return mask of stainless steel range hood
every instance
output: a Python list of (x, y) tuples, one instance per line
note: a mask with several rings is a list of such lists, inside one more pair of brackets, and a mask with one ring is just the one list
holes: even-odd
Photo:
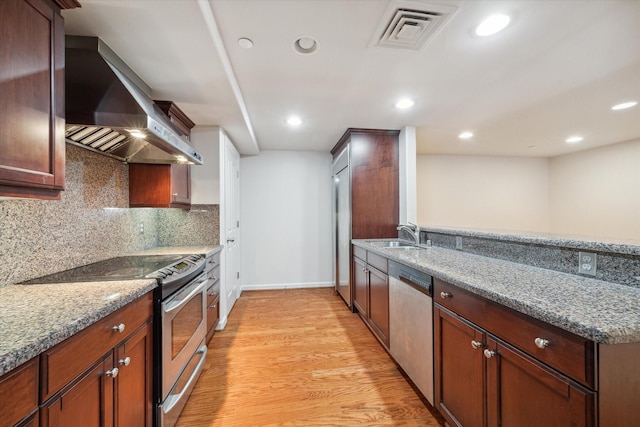
[(67, 142), (131, 163), (186, 163), (203, 164), (202, 156), (190, 146), (187, 139), (181, 136), (165, 114), (151, 99), (151, 89), (98, 37), (66, 36), (65, 65), (66, 120), (65, 135)]

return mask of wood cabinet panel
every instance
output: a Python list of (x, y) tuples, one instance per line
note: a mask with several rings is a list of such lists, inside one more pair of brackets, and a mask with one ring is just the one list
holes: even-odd
[(44, 404), (41, 408), (41, 425), (47, 427), (107, 427), (113, 425), (113, 378), (104, 374), (114, 366), (113, 353), (109, 352), (100, 359), (76, 381), (67, 387), (58, 395)]
[(49, 199), (59, 199), (65, 183), (64, 96), (64, 25), (58, 5), (49, 0), (3, 0), (0, 4), (0, 60), (2, 75), (0, 86), (3, 101), (0, 105), (0, 196), (34, 197)]
[(494, 355), (487, 359), (488, 399), (488, 426), (493, 427), (501, 426), (536, 427), (543, 425), (551, 427), (574, 426), (590, 427), (594, 425), (594, 397), (595, 393), (571, 381), (566, 377), (555, 372), (524, 353), (499, 340), (489, 339), (487, 347)]
[(352, 238), (356, 239), (367, 238), (390, 238), (397, 237), (397, 229), (399, 218), (399, 155), (398, 132), (381, 133), (361, 132), (351, 132), (350, 136), (351, 152), (351, 181)]
[(190, 176), (190, 165), (182, 164), (161, 165), (157, 164), (129, 164), (129, 206), (134, 207), (169, 207), (186, 208), (190, 206), (191, 189)]
[[(440, 280), (434, 278), (434, 300), (476, 324), (533, 356), (537, 359), (555, 368), (585, 385), (595, 388), (595, 350), (593, 342), (542, 322), (476, 295)], [(544, 348), (538, 348), (535, 342), (536, 338), (548, 339), (549, 345)], [(449, 295), (445, 298), (441, 297), (443, 292)]]
[(115, 380), (115, 427), (122, 427), (131, 426), (152, 427), (152, 388), (153, 324), (149, 322), (140, 328), (117, 348), (115, 353), (116, 359), (116, 365), (119, 369), (119, 373)]
[[(85, 370), (89, 365), (129, 336), (148, 320), (153, 314), (152, 301), (152, 292), (131, 303), (42, 354), (41, 359), (41, 397), (43, 401), (47, 399)], [(115, 326), (125, 324), (125, 329), (121, 332), (114, 330)]]
[(434, 312), (434, 333), (435, 353), (434, 357), (435, 381), (435, 405), (451, 426), (479, 427), (484, 426), (486, 401), (486, 394), (485, 369), (482, 348), (475, 349), (471, 346), (472, 341), (485, 342), (486, 338), (483, 331), (456, 315), (436, 304)]
[(379, 271), (384, 273), (388, 273), (388, 263), (387, 258), (383, 257), (372, 252), (367, 252), (367, 263), (372, 266), (379, 270)]
[(353, 276), (354, 286), (353, 284), (354, 294), (353, 303), (358, 312), (364, 319), (368, 318), (369, 303), (368, 286), (368, 279), (367, 266), (365, 262), (358, 258), (354, 257), (353, 260)]
[(12, 426), (33, 412), (38, 409), (38, 375), (39, 359), (36, 357), (11, 371), (0, 378), (0, 401), (2, 405), (0, 420), (0, 427), (7, 427)]
[(387, 275), (373, 268), (369, 268), (369, 320), (374, 332), (385, 345), (388, 349), (389, 343), (389, 281)]

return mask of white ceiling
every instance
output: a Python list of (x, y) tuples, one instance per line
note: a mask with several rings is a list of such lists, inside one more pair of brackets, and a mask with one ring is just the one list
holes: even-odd
[[(82, 8), (63, 11), (67, 34), (99, 36), (153, 88), (155, 98), (173, 100), (198, 125), (219, 125), (226, 129), (242, 154), (255, 155), (261, 150), (330, 150), (348, 127), (396, 129), (415, 125), (419, 153), (527, 156), (548, 157), (602, 145), (640, 138), (640, 106), (615, 113), (609, 108), (620, 101), (640, 100), (640, 1), (590, 0), (480, 1), (290, 0), (80, 0)], [(427, 9), (451, 5), (456, 11), (421, 51), (376, 47), (380, 29), (398, 7)], [(509, 13), (513, 21), (503, 32), (484, 38), (476, 37), (473, 30), (482, 19), (495, 12)], [(319, 40), (317, 53), (302, 56), (294, 51), (293, 42), (303, 35)], [(402, 96), (412, 97), (416, 104), (409, 110), (397, 110), (393, 103)], [(289, 114), (297, 114), (304, 123), (294, 130), (285, 123)], [(568, 145), (563, 139), (576, 133), (585, 136), (582, 144)], [(243, 36), (252, 39), (255, 47), (243, 50), (236, 41)], [(459, 141), (457, 134), (470, 129), (475, 135), (471, 141)]]

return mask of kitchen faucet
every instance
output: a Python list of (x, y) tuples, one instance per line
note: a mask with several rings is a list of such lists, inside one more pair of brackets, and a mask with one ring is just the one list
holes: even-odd
[(411, 234), (414, 240), (416, 245), (420, 245), (420, 229), (416, 224), (408, 223), (408, 225), (404, 225), (402, 224), (397, 227), (398, 232), (399, 231), (405, 231)]

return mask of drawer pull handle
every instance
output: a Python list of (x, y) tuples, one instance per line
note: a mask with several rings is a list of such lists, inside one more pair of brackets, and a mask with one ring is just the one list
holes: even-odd
[(452, 297), (452, 294), (448, 292), (444, 292), (444, 291), (440, 293), (441, 298), (445, 299), (448, 298)]
[(118, 331), (116, 332), (122, 333), (125, 329), (125, 325), (126, 324), (122, 323), (121, 324), (113, 326), (113, 331)]
[(113, 378), (115, 378), (118, 376), (119, 370), (117, 367), (115, 367), (111, 370), (109, 370), (105, 372), (105, 375), (110, 376)]
[(488, 360), (496, 355), (496, 352), (494, 351), (488, 350), (490, 349), (485, 349), (484, 351), (484, 355)]
[(128, 356), (123, 359), (120, 359), (119, 361), (119, 365), (129, 366), (131, 362), (131, 358)]
[(549, 340), (544, 339), (540, 338), (536, 338), (534, 341), (536, 346), (541, 349), (543, 349), (549, 346), (550, 342)]
[(478, 341), (472, 340), (471, 343), (471, 345), (473, 349), (477, 349), (483, 347), (484, 345), (483, 343)]

